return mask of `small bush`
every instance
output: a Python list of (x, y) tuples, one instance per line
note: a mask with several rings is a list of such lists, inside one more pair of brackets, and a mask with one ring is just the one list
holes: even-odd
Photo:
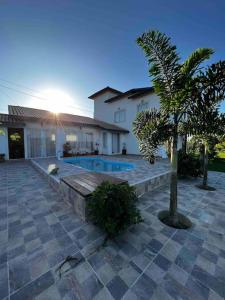
[(201, 175), (202, 173), (201, 167), (201, 163), (199, 159), (195, 157), (191, 154), (184, 153), (182, 150), (179, 150), (178, 153), (178, 175), (181, 177), (191, 176), (192, 177), (197, 177)]
[(142, 221), (139, 210), (136, 207), (137, 197), (135, 191), (135, 189), (127, 184), (116, 185), (106, 181), (99, 186), (95, 190), (88, 201), (88, 205), (89, 215), (94, 222), (102, 229), (106, 232), (108, 238), (112, 238), (119, 234), (122, 231), (126, 229), (129, 225), (138, 223)]

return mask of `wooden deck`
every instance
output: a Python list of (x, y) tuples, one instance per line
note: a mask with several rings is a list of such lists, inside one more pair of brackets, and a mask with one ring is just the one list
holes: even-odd
[(102, 182), (107, 181), (114, 184), (122, 184), (127, 182), (128, 181), (122, 179), (110, 176), (105, 174), (92, 172), (86, 172), (88, 173), (84, 173), (77, 175), (73, 175), (62, 178), (61, 181), (63, 182), (73, 189), (77, 192), (84, 197), (86, 197), (90, 195)]

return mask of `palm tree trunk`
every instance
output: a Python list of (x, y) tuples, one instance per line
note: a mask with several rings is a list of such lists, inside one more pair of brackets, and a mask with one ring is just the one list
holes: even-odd
[(204, 148), (204, 158), (203, 173), (203, 186), (207, 186), (208, 178), (208, 145), (209, 144), (205, 143)]
[(178, 180), (177, 179), (178, 157), (178, 153), (177, 149), (178, 143), (178, 132), (177, 123), (175, 123), (175, 128), (174, 128), (172, 144), (171, 155), (171, 165), (172, 169), (171, 171), (170, 192), (170, 206), (169, 210), (170, 211), (166, 210), (159, 212), (158, 216), (161, 221), (165, 224), (172, 227), (182, 229), (186, 229), (190, 227), (191, 227), (191, 221), (181, 213), (177, 212), (177, 184)]
[(187, 134), (185, 133), (183, 137), (182, 148), (182, 150), (186, 155), (187, 151)]
[(177, 146), (178, 140), (177, 127), (174, 132), (172, 144), (171, 159), (171, 163), (172, 169), (171, 174), (170, 193), (170, 216), (173, 217), (176, 215), (177, 209), (177, 163), (178, 157)]

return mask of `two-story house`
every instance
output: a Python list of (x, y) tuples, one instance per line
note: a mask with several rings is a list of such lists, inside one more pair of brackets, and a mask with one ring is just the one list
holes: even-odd
[[(94, 118), (103, 121), (116, 125), (128, 130), (130, 133), (114, 133), (108, 137), (106, 132), (103, 137), (103, 153), (108, 154), (121, 153), (123, 147), (125, 146), (128, 154), (140, 154), (137, 141), (132, 131), (132, 124), (138, 112), (152, 108), (159, 108), (160, 104), (158, 96), (154, 92), (153, 87), (139, 88), (131, 89), (125, 92), (114, 89), (110, 87), (107, 87), (88, 97), (94, 100)], [(166, 152), (162, 146), (159, 151), (159, 155), (166, 158)]]

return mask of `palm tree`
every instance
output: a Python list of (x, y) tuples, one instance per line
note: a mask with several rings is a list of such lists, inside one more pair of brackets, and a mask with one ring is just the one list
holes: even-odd
[(208, 190), (216, 190), (212, 187), (208, 186), (208, 151), (210, 142), (216, 138), (218, 140), (224, 140), (225, 132), (225, 114), (220, 112), (220, 106), (221, 102), (225, 97), (225, 61), (219, 61), (219, 62), (208, 67), (205, 72), (201, 71), (196, 78), (195, 78), (191, 95), (192, 100), (187, 112), (188, 117), (187, 122), (187, 130), (191, 134), (197, 136), (198, 138), (204, 146), (203, 173), (203, 183), (197, 187)]
[(148, 159), (156, 153), (158, 146), (172, 137), (171, 162), (172, 169), (171, 173), (170, 196), (170, 206), (169, 211), (163, 211), (159, 213), (159, 219), (166, 224), (176, 228), (187, 228), (191, 226), (191, 223), (187, 217), (177, 212), (177, 154), (179, 130), (179, 125), (183, 120), (189, 104), (189, 94), (191, 90), (193, 78), (198, 71), (200, 64), (212, 54), (214, 50), (207, 48), (200, 48), (193, 52), (184, 63), (180, 63), (180, 58), (176, 50), (176, 46), (171, 44), (170, 38), (158, 31), (153, 30), (142, 34), (137, 40), (138, 45), (143, 49), (148, 60), (149, 66), (149, 73), (152, 78), (153, 85), (156, 93), (160, 99), (160, 110), (147, 111), (139, 113), (134, 123), (134, 132), (140, 144), (140, 150)]

